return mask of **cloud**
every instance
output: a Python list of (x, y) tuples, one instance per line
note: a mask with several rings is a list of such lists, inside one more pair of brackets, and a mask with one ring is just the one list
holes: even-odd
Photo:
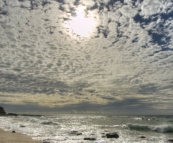
[(86, 6), (90, 8), (93, 7), (94, 7), (95, 3), (94, 1), (90, 0), (83, 0), (81, 3)]
[(5, 93), (5, 92), (0, 94), (1, 100), (0, 98), (0, 103), (5, 104), (21, 105), (30, 104), (31, 106), (34, 104), (35, 104), (41, 107), (46, 107), (50, 108), (59, 107), (64, 107), (70, 105), (74, 105), (79, 104), (85, 102), (91, 104), (98, 104), (103, 105), (108, 103), (108, 101), (107, 100), (100, 97), (92, 94), (93, 95), (89, 94), (83, 95), (71, 93), (66, 93), (65, 95), (55, 94), (48, 94), (50, 95), (44, 94), (33, 94), (11, 93)]
[[(157, 108), (162, 103), (161, 99), (165, 100), (165, 110), (171, 102), (172, 89), (173, 75), (172, 70), (173, 64), (173, 51), (172, 16), (173, 10), (171, 1), (159, 1), (155, 0), (151, 1), (130, 1), (101, 0), (91, 1), (85, 0), (81, 1), (75, 0), (46, 0), (36, 0), (31, 2), (30, 0), (21, 1), (15, 0), (12, 1), (8, 0), (4, 1), (0, 0), (0, 33), (1, 37), (0, 42), (0, 91), (3, 96), (1, 96), (0, 103), (27, 104), (34, 104), (47, 107), (64, 106), (77, 105), (85, 103), (102, 106), (110, 104), (114, 102), (122, 104), (130, 98), (135, 99), (139, 106), (144, 105), (142, 101), (145, 98), (150, 106)], [(76, 34), (67, 26), (72, 18), (76, 16), (77, 10), (83, 6), (85, 17), (92, 18), (96, 21), (93, 30), (87, 38), (82, 37), (80, 34)], [(156, 99), (157, 103), (152, 102)]]
[(134, 114), (134, 115), (138, 114), (141, 115), (148, 114), (152, 115), (168, 114), (172, 114), (172, 104), (164, 104), (164, 102), (157, 104), (153, 104), (149, 103), (144, 100), (129, 98), (129, 99), (118, 102), (113, 102), (106, 104), (91, 104), (87, 102), (83, 102), (76, 104), (70, 104), (66, 106), (58, 106), (50, 107), (42, 106), (32, 103), (32, 107), (31, 104), (29, 102), (24, 105), (18, 104), (10, 104), (6, 103), (2, 104), (5, 108), (7, 112), (17, 112), (26, 113), (45, 114), (57, 112), (62, 113), (66, 112), (67, 113), (90, 113), (99, 114), (120, 115), (130, 115)]
[(130, 18), (134, 17), (137, 13), (137, 9), (135, 9), (128, 5), (124, 6), (119, 10), (124, 16), (125, 16), (129, 18)]
[(142, 12), (141, 10), (141, 14), (145, 16), (146, 18), (151, 16), (152, 15), (160, 13), (164, 13), (167, 12), (167, 11), (172, 4), (172, 2), (170, 1), (168, 1), (163, 4), (163, 2), (155, 0), (151, 1), (147, 0), (143, 2), (141, 8)]

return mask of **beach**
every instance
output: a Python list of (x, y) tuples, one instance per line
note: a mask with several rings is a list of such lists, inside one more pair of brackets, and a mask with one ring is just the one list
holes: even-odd
[(32, 139), (32, 138), (26, 135), (19, 133), (13, 133), (9, 131), (5, 131), (1, 129), (0, 130), (0, 143), (42, 143), (41, 141), (37, 141)]
[[(173, 116), (112, 116), (100, 115), (78, 114), (59, 114), (57, 115), (31, 116), (6, 116), (0, 117), (0, 143), (54, 143), (87, 143), (91, 142), (96, 143), (166, 143), (173, 142)], [(13, 130), (17, 133), (12, 133)], [(37, 140), (31, 140), (35, 138)]]

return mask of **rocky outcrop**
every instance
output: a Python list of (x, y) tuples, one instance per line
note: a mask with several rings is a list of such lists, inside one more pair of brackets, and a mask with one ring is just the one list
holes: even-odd
[(168, 142), (173, 142), (173, 139), (168, 139)]
[(119, 135), (115, 132), (111, 133), (107, 133), (106, 136), (108, 138), (119, 138)]
[(2, 115), (6, 115), (6, 113), (3, 107), (0, 106), (0, 117)]

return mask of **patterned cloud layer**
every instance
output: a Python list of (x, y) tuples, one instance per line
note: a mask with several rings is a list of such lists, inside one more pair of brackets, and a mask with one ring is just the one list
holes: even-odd
[[(173, 2), (170, 0), (110, 0), (0, 0), (0, 103), (4, 104), (29, 105), (36, 105), (44, 107), (65, 107), (73, 105), (79, 105), (86, 104), (96, 106), (113, 109), (122, 104), (129, 108), (138, 108), (158, 110), (168, 110), (173, 108), (172, 102), (173, 102), (173, 22)], [(95, 23), (88, 37), (83, 37), (77, 34), (67, 26), (70, 22), (72, 18), (76, 16), (78, 8), (83, 8), (86, 18), (93, 18)], [(80, 24), (83, 26), (89, 24), (85, 22)]]

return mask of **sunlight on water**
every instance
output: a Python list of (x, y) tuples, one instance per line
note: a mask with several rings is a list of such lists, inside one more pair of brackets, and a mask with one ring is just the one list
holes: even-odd
[[(0, 128), (4, 128), (6, 130), (14, 130), (18, 132), (26, 134), (32, 137), (33, 139), (40, 140), (51, 143), (63, 142), (64, 143), (80, 143), (84, 141), (84, 138), (94, 138), (94, 143), (137, 143), (167, 143), (167, 140), (173, 138), (173, 126), (172, 121), (173, 117), (155, 117), (157, 116), (150, 117), (146, 116), (140, 117), (139, 121), (139, 117), (109, 116), (100, 116), (86, 115), (82, 115), (62, 114), (64, 115), (50, 116), (42, 116), (38, 117), (30, 116), (6, 117), (0, 117)], [(120, 138), (107, 138), (106, 135), (108, 133), (113, 133), (117, 132)]]

